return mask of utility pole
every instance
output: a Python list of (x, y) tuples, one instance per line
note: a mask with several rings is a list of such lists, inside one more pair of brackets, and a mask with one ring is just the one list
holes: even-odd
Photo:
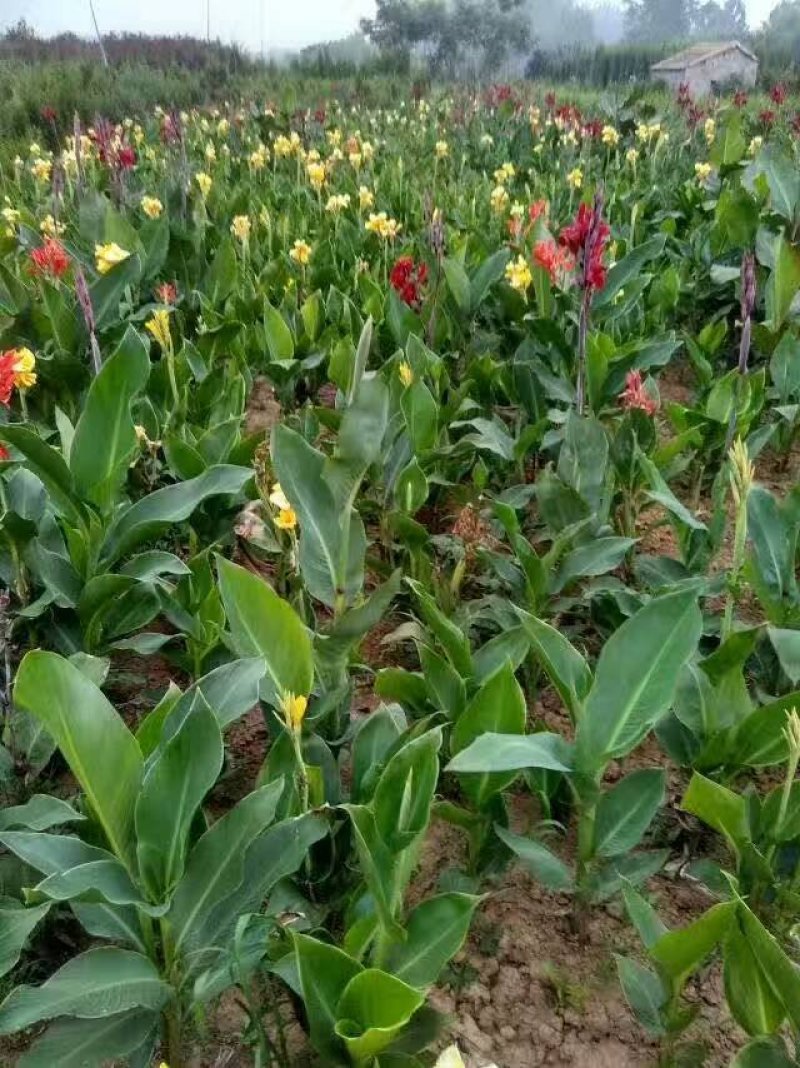
[(104, 46), (98, 24), (94, 7), (93, 0), (89, 0), (89, 6), (95, 30), (101, 53), (103, 63), (106, 68), (109, 66), (108, 58)]
[(210, 4), (210, 0), (206, 0), (206, 33), (207, 43), (210, 43), (211, 37), (211, 25)]

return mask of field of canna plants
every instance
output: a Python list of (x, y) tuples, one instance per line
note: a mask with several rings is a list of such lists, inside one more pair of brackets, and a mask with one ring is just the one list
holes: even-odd
[(0, 976), (0, 1063), (21, 1068), (245, 1068), (530, 1068), (534, 1066), (788, 1068), (800, 1064), (800, 591), (798, 583), (800, 376), (800, 176), (794, 107), (781, 85), (759, 104), (737, 95), (698, 103), (689, 94), (581, 102), (529, 86), (412, 94), (379, 108), (350, 92), (289, 107), (263, 99), (188, 113), (166, 110), (64, 131), (51, 114), (51, 147), (36, 144), (0, 171)]

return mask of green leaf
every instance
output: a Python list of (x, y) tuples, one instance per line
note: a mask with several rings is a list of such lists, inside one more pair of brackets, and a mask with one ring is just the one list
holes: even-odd
[(766, 144), (762, 147), (757, 158), (748, 170), (758, 174), (763, 174), (766, 179), (770, 194), (770, 203), (772, 210), (790, 222), (795, 218), (800, 200), (800, 178), (790, 158), (775, 145)]
[(781, 668), (794, 687), (800, 680), (800, 631), (768, 627), (767, 634), (778, 658)]
[(617, 295), (623, 288), (640, 275), (645, 264), (663, 254), (666, 241), (666, 234), (656, 234), (656, 235), (630, 251), (609, 270), (605, 287), (595, 293), (592, 304), (592, 310), (597, 311), (613, 305)]
[(143, 764), (141, 752), (135, 739), (101, 691), (76, 668), (57, 654), (41, 651), (27, 653), (20, 666), (15, 683), (15, 703), (38, 719), (53, 737), (85, 794), (90, 810), (100, 825), (113, 852), (131, 868), (133, 860), (133, 823), (134, 803), (141, 783)]
[(33, 931), (50, 910), (50, 902), (33, 907), (26, 908), (12, 898), (0, 898), (0, 977), (6, 975), (17, 963), (24, 947)]
[(414, 594), (422, 618), (444, 649), (447, 656), (456, 671), (464, 678), (469, 678), (473, 672), (473, 667), (469, 641), (463, 630), (444, 615), (433, 598), (420, 583), (407, 578), (406, 582)]
[(278, 709), (285, 693), (307, 696), (311, 693), (314, 673), (312, 643), (307, 629), (291, 605), (278, 596), (268, 583), (257, 575), (221, 557), (216, 557), (220, 591), (236, 651), (242, 657), (263, 657), (267, 673), (262, 692), (262, 698)]
[(406, 922), (407, 936), (405, 942), (392, 948), (388, 968), (393, 975), (415, 988), (424, 989), (435, 983), (444, 967), (460, 949), (467, 935), (474, 912), (482, 898), (462, 893), (443, 893), (427, 899), (411, 911)]
[(774, 997), (782, 1003), (794, 1031), (800, 1030), (800, 974), (795, 963), (789, 958), (775, 938), (744, 903), (739, 903), (739, 911), (738, 915), (742, 933), (760, 969), (761, 977), (765, 981)]
[(573, 874), (565, 863), (542, 844), (531, 838), (517, 834), (495, 823), (495, 831), (499, 837), (519, 859), (527, 870), (539, 881), (550, 890), (557, 892), (572, 892), (574, 888)]
[(794, 542), (786, 520), (774, 496), (762, 486), (754, 485), (750, 491), (747, 502), (748, 535), (752, 549), (752, 561), (756, 570), (756, 580), (759, 587), (765, 590), (770, 598), (777, 602), (782, 601), (794, 584)]
[(438, 754), (442, 740), (440, 728), (435, 728), (407, 742), (389, 760), (377, 783), (371, 804), (374, 814), (378, 833), (391, 852), (398, 853), (407, 848), (424, 833), (430, 820), (430, 810), (438, 779), (439, 769)]
[(797, 1062), (787, 1054), (785, 1045), (782, 1038), (781, 1037), (759, 1038), (755, 1039), (739, 1052), (731, 1063), (730, 1068), (796, 1068)]
[(311, 1042), (316, 1050), (336, 1063), (341, 1060), (342, 1046), (336, 1034), (337, 1010), (340, 999), (348, 983), (364, 970), (358, 962), (337, 948), (302, 934), (293, 934), (293, 938), (297, 965), (309, 1027)]
[(549, 678), (564, 702), (574, 720), (578, 719), (582, 703), (589, 691), (592, 683), (591, 671), (585, 659), (560, 632), (550, 625), (518, 609), (522, 624), (531, 639), (534, 653), (541, 662)]
[(496, 773), (521, 770), (529, 768), (540, 768), (564, 772), (572, 771), (571, 747), (560, 735), (544, 732), (526, 735), (515, 735), (488, 733), (482, 734), (473, 742), (450, 761), (445, 770), (456, 773)]
[(473, 311), (477, 311), (489, 292), (492, 286), (504, 276), (506, 266), (511, 256), (509, 249), (504, 248), (499, 250), (482, 262), (472, 277), (470, 284), (471, 292), (470, 306)]
[(723, 129), (719, 131), (709, 154), (710, 160), (718, 167), (732, 166), (740, 161), (745, 153), (746, 143), (742, 128), (742, 119), (738, 114), (729, 113)]
[(344, 991), (337, 1006), (336, 1034), (343, 1042), (353, 1063), (357, 1065), (367, 1065), (393, 1042), (424, 1002), (424, 995), (396, 977), (378, 969), (365, 969), (351, 979)]
[(304, 580), (311, 595), (330, 607), (336, 605), (337, 595), (346, 593), (346, 576), (347, 555), (343, 545), (344, 532), (340, 521), (342, 517), (331, 490), (324, 477), (325, 457), (295, 431), (280, 423), (273, 430), (271, 438), (272, 459), (280, 485), (299, 517), (299, 561)]
[[(506, 664), (484, 683), (455, 722), (451, 737), (450, 748), (454, 757), (471, 745), (480, 736), (489, 733), (496, 735), (523, 735), (526, 723), (527, 711), (524, 695), (509, 664)], [(507, 787), (516, 778), (517, 772), (513, 770), (505, 773), (483, 773), (476, 777), (463, 778), (461, 782), (464, 791), (478, 808), (483, 808), (492, 797)]]
[(378, 831), (376, 820), (371, 807), (364, 805), (342, 805), (343, 809), (350, 818), (354, 834), (354, 841), (364, 880), (371, 895), (382, 927), (389, 936), (399, 941), (405, 936), (403, 929), (394, 918), (392, 897), (395, 891), (395, 858)]
[(125, 867), (109, 853), (105, 858), (53, 873), (35, 887), (32, 896), (36, 900), (40, 895), (56, 901), (67, 901), (78, 900), (105, 903), (117, 906), (133, 905), (143, 912), (158, 916), (164, 911), (162, 906), (150, 906), (144, 901), (140, 892)]
[(695, 772), (685, 793), (681, 805), (684, 810), (698, 817), (709, 826), (723, 834), (738, 857), (745, 845), (751, 841), (751, 833), (748, 819), (747, 804), (745, 797)]
[(290, 330), (279, 310), (272, 306), (269, 301), (265, 301), (264, 318), (265, 334), (270, 354), (272, 360), (277, 362), (294, 359), (294, 341)]
[(202, 696), (198, 695), (191, 712), (179, 729), (156, 754), (145, 776), (135, 807), (138, 869), (141, 879), (152, 895), (158, 899), (165, 898), (183, 874), (188, 833), (195, 815), (204, 798), (216, 781), (222, 767), (224, 752), (220, 727), (214, 714)]
[(7, 831), (0, 833), (0, 842), (19, 857), (27, 864), (46, 875), (54, 874), (94, 862), (107, 860), (110, 856), (107, 850), (88, 845), (76, 837), (67, 835), (26, 832)]
[(776, 241), (774, 250), (775, 260), (773, 269), (767, 282), (765, 298), (766, 310), (766, 319), (765, 324), (772, 332), (777, 332), (787, 316), (800, 286), (800, 250), (788, 241), (785, 235), (781, 232)]
[(91, 385), (76, 427), (70, 454), (70, 466), (77, 492), (97, 505), (105, 512), (110, 510), (126, 477), (131, 459), (139, 449), (131, 412), (132, 401), (145, 387), (150, 371), (150, 362), (147, 349), (137, 332), (129, 327), (117, 349), (105, 363)]
[(777, 1032), (785, 1017), (782, 1000), (776, 996), (760, 967), (753, 951), (740, 929), (735, 925), (729, 933), (724, 948), (724, 981), (726, 1000), (734, 1019), (751, 1035), (770, 1035)]
[(191, 940), (196, 930), (205, 922), (212, 910), (241, 886), (244, 876), (246, 850), (272, 821), (284, 786), (283, 780), (279, 779), (248, 795), (216, 821), (200, 838), (189, 855), (184, 874), (175, 892), (168, 918), (172, 929), (176, 953)]
[(218, 306), (223, 303), (236, 287), (238, 275), (238, 263), (235, 247), (232, 240), (226, 237), (221, 242), (214, 257), (207, 270), (202, 282), (201, 289), (208, 298), (212, 305)]
[(702, 618), (697, 603), (697, 590), (687, 589), (655, 598), (622, 625), (604, 646), (596, 668), (594, 683), (585, 703), (583, 716), (578, 725), (577, 742), (580, 764), (587, 768), (600, 768), (610, 759), (627, 755), (646, 735), (666, 711), (673, 697), (679, 671), (695, 650), (702, 629)]
[(172, 990), (159, 976), (153, 964), (141, 954), (112, 947), (103, 947), (90, 950), (72, 959), (38, 988), (22, 985), (14, 989), (0, 1005), (0, 1034), (8, 1034), (59, 1016), (73, 1016), (83, 1019), (97, 1019), (139, 1007), (159, 1011), (172, 996)]
[(800, 708), (800, 691), (795, 691), (758, 709), (744, 720), (735, 734), (728, 763), (733, 767), (764, 767), (782, 763), (787, 759), (788, 749), (784, 732), (787, 714), (795, 707)]
[(238, 494), (253, 475), (251, 469), (228, 465), (217, 465), (210, 468), (196, 478), (157, 490), (120, 512), (109, 528), (101, 553), (101, 565), (108, 567), (143, 541), (156, 538), (171, 525), (188, 519), (197, 507), (212, 496)]
[(99, 1068), (110, 1061), (117, 1061), (134, 1053), (148, 1042), (151, 1037), (154, 1042), (160, 1020), (154, 1011), (134, 1011), (117, 1013), (99, 1020), (72, 1019), (66, 1018), (55, 1022), (34, 1043), (18, 1062), (18, 1068), (80, 1068)]
[(78, 523), (84, 518), (85, 510), (76, 494), (71, 473), (59, 451), (49, 445), (30, 427), (20, 424), (0, 424), (0, 440), (10, 445), (23, 454), (31, 471), (40, 479), (47, 489), (57, 509), (73, 522)]
[(736, 902), (723, 902), (713, 906), (696, 920), (682, 928), (666, 932), (648, 951), (654, 961), (679, 991), (689, 976), (717, 947), (725, 938), (735, 918), (738, 906)]
[(664, 801), (665, 772), (659, 769), (640, 769), (629, 774), (619, 781), (613, 788), (602, 795), (597, 807), (594, 848), (598, 856), (611, 857), (626, 853), (638, 844)]
[(668, 995), (657, 975), (634, 960), (615, 954), (620, 984), (626, 999), (637, 1020), (651, 1035), (660, 1036), (665, 1033), (665, 1029), (662, 1014), (667, 1005)]
[(401, 398), (401, 407), (410, 439), (415, 453), (420, 454), (433, 448), (437, 439), (438, 415), (438, 404), (424, 381), (417, 379), (403, 391)]
[(448, 287), (460, 310), (464, 315), (469, 315), (472, 303), (470, 280), (460, 262), (451, 258), (446, 258), (443, 262), (443, 270)]
[(87, 819), (84, 815), (78, 812), (68, 803), (56, 797), (36, 793), (24, 804), (0, 809), (0, 830), (17, 827), (21, 827), (35, 831), (43, 831), (52, 827)]
[(626, 908), (630, 919), (647, 949), (656, 943), (668, 930), (650, 903), (636, 890), (630, 884), (622, 887), (622, 892)]
[(636, 539), (610, 536), (597, 538), (570, 551), (562, 560), (554, 577), (552, 591), (557, 594), (576, 579), (582, 577), (604, 575), (618, 566), (632, 547), (636, 544)]

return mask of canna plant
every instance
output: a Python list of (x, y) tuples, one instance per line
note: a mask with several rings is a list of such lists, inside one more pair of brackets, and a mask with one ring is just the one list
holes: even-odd
[(584, 933), (588, 905), (611, 897), (625, 882), (640, 883), (658, 869), (667, 857), (664, 851), (633, 853), (663, 803), (666, 773), (661, 769), (641, 769), (625, 775), (610, 789), (602, 785), (610, 763), (628, 755), (656, 725), (672, 703), (678, 671), (695, 650), (702, 628), (696, 588), (690, 586), (653, 599), (631, 617), (606, 641), (593, 673), (583, 656), (551, 625), (524, 615), (522, 621), (532, 639), (533, 649), (566, 708), (574, 726), (574, 742), (546, 732), (515, 736), (500, 731), (483, 734), (451, 760), (446, 770), (464, 775), (506, 772), (511, 780), (523, 768), (560, 772), (567, 781), (576, 813), (578, 843), (576, 864), (573, 870), (542, 842), (496, 825), (497, 835), (538, 879), (551, 889), (574, 894), (576, 925)]
[[(66, 903), (89, 935), (102, 942), (70, 960), (39, 987), (15, 987), (0, 1006), (0, 1033), (7, 1034), (46, 1021), (50, 1025), (22, 1059), (32, 1068), (53, 1064), (56, 1049), (63, 1064), (99, 1065), (121, 1056), (133, 1064), (147, 1064), (158, 1042), (171, 1065), (186, 1064), (185, 1025), (199, 1004), (194, 984), (232, 942), (239, 915), (259, 908), (277, 882), (298, 870), (310, 846), (327, 833), (327, 820), (311, 813), (275, 823), (282, 785), (279, 781), (253, 791), (215, 823), (208, 824), (201, 808), (223, 765), (222, 728), (251, 706), (265, 668), (262, 661), (236, 661), (199, 681), (183, 695), (171, 689), (133, 734), (100, 691), (82, 672), (55, 653), (31, 652), (22, 662), (15, 682), (15, 701), (51, 733), (82, 790), (80, 809), (41, 795), (15, 810), (5, 810), (0, 842), (37, 874), (25, 894), (25, 904), (3, 912), (8, 966), (14, 963), (32, 929), (51, 910)], [(74, 823), (76, 835), (53, 831)]]

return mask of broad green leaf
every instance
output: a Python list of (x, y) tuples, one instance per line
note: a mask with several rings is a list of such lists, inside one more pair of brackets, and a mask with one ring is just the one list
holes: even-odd
[(800, 680), (800, 631), (768, 627), (767, 635), (775, 651), (783, 671), (794, 687)]
[(453, 757), (445, 770), (456, 773), (495, 773), (515, 771), (531, 768), (540, 768), (563, 772), (572, 771), (571, 746), (559, 735), (543, 732), (526, 735), (514, 735), (490, 733), (481, 734), (466, 748)]
[(681, 805), (684, 810), (695, 815), (708, 825), (724, 835), (731, 847), (738, 856), (747, 843), (751, 842), (751, 833), (748, 819), (747, 802), (744, 796), (695, 772), (685, 793)]
[(470, 306), (473, 311), (477, 311), (489, 292), (492, 286), (504, 276), (506, 266), (510, 258), (510, 251), (504, 248), (499, 250), (482, 262), (473, 275), (470, 282), (471, 294)]
[(554, 577), (553, 593), (561, 592), (570, 582), (582, 577), (604, 575), (618, 566), (632, 547), (636, 544), (636, 539), (612, 536), (595, 539), (570, 551), (562, 560)]
[(202, 695), (198, 695), (191, 712), (179, 729), (156, 754), (145, 775), (135, 807), (136, 843), (139, 876), (151, 894), (160, 900), (170, 892), (182, 875), (189, 830), (200, 804), (217, 779), (222, 767), (224, 752), (220, 727), (214, 714)]
[(405, 726), (405, 717), (395, 709), (383, 705), (363, 720), (358, 727), (351, 746), (351, 797), (354, 803), (369, 801), (388, 754), (402, 734)]
[(774, 601), (779, 602), (786, 596), (794, 582), (794, 540), (790, 535), (787, 522), (774, 496), (762, 486), (756, 485), (750, 491), (747, 502), (748, 531), (756, 574), (755, 579), (758, 587), (765, 590)]
[(695, 650), (701, 633), (702, 619), (697, 603), (697, 590), (687, 589), (655, 598), (622, 625), (604, 646), (596, 668), (594, 683), (585, 703), (583, 716), (578, 725), (577, 740), (580, 765), (587, 768), (600, 768), (610, 759), (627, 755), (646, 735), (666, 711), (672, 699), (680, 670)]
[(27, 908), (13, 898), (0, 898), (0, 977), (5, 975), (15, 966), (28, 939), (37, 926), (50, 910), (50, 902)]
[(406, 922), (407, 937), (403, 943), (394, 947), (390, 955), (388, 968), (393, 975), (415, 988), (424, 989), (435, 983), (444, 967), (460, 949), (467, 935), (474, 912), (481, 900), (479, 897), (461, 893), (443, 893), (427, 899), (412, 910)]
[(443, 262), (444, 275), (449, 289), (460, 311), (467, 316), (470, 312), (472, 303), (470, 280), (460, 262), (452, 258), (446, 258)]
[(623, 886), (622, 893), (627, 911), (630, 919), (647, 949), (656, 943), (668, 930), (648, 900), (641, 895), (635, 888), (629, 886)]
[(468, 638), (462, 629), (444, 615), (429, 592), (418, 582), (408, 578), (406, 582), (414, 594), (418, 608), (424, 622), (430, 629), (444, 649), (445, 653), (455, 669), (462, 677), (469, 678), (474, 671)]
[(294, 359), (294, 342), (291, 332), (279, 310), (272, 306), (269, 302), (265, 300), (264, 319), (265, 334), (270, 355), (272, 360), (277, 362)]
[(10, 445), (23, 454), (31, 471), (40, 479), (47, 489), (57, 509), (73, 522), (80, 523), (85, 515), (85, 509), (75, 491), (72, 475), (59, 450), (49, 445), (30, 427), (20, 424), (0, 424), (0, 441)]
[(405, 389), (401, 397), (401, 407), (410, 439), (415, 453), (420, 454), (433, 448), (437, 441), (438, 406), (430, 390), (422, 380), (418, 379)]
[(202, 282), (202, 290), (212, 304), (216, 306), (223, 303), (236, 287), (238, 274), (238, 262), (235, 248), (232, 240), (226, 237), (221, 241), (214, 258), (209, 265)]
[(620, 983), (626, 999), (637, 1020), (651, 1035), (662, 1036), (665, 1030), (661, 1012), (667, 1007), (668, 995), (658, 977), (650, 970), (630, 958), (615, 955)]
[(158, 915), (164, 912), (163, 906), (149, 906), (125, 868), (117, 859), (108, 854), (105, 858), (51, 874), (34, 888), (31, 896), (35, 901), (41, 896), (57, 901), (71, 901), (76, 900), (105, 903), (115, 906), (136, 906), (140, 911), (153, 915)]
[(625, 776), (610, 790), (602, 794), (596, 813), (594, 848), (598, 856), (611, 857), (626, 853), (638, 844), (664, 801), (665, 772), (659, 769), (640, 769)]
[(376, 969), (365, 969), (353, 977), (345, 988), (337, 1006), (336, 1034), (344, 1043), (353, 1064), (366, 1066), (393, 1042), (424, 1002), (424, 995), (389, 973)]
[(399, 942), (405, 933), (394, 917), (394, 901), (395, 857), (379, 834), (375, 817), (369, 805), (343, 805), (343, 809), (350, 818), (354, 834), (354, 841), (364, 880), (374, 902), (375, 909), (385, 932)]
[(29, 865), (45, 875), (55, 874), (97, 861), (107, 861), (111, 856), (107, 850), (86, 844), (79, 838), (68, 835), (31, 832), (5, 831), (0, 834), (0, 843)]
[(220, 465), (209, 468), (200, 476), (178, 484), (166, 486), (146, 496), (120, 512), (109, 529), (101, 552), (101, 564), (108, 567), (143, 541), (154, 539), (171, 525), (188, 519), (198, 506), (214, 495), (238, 495), (252, 476), (251, 469), (228, 465)]
[(757, 174), (763, 174), (767, 181), (770, 195), (770, 206), (774, 211), (790, 222), (795, 218), (800, 202), (800, 178), (789, 156), (776, 145), (767, 144), (762, 147), (756, 159), (747, 170)]
[(593, 312), (613, 305), (618, 293), (627, 285), (640, 275), (645, 264), (661, 255), (664, 250), (667, 237), (663, 234), (657, 234), (630, 251), (609, 270), (605, 287), (595, 293), (592, 304)]
[(131, 402), (145, 387), (150, 371), (150, 362), (146, 346), (133, 328), (129, 327), (116, 351), (108, 359), (92, 382), (76, 427), (70, 454), (70, 467), (77, 492), (107, 512), (111, 509), (127, 473), (131, 459), (139, 448), (131, 414)]
[(15, 988), (0, 1005), (0, 1034), (7, 1034), (59, 1016), (72, 1016), (84, 1019), (98, 1019), (135, 1008), (158, 1010), (172, 997), (172, 990), (159, 976), (153, 964), (141, 954), (112, 947), (103, 947), (89, 950), (68, 962), (38, 988), (24, 985)]
[(85, 816), (77, 811), (69, 804), (59, 798), (41, 794), (34, 794), (25, 804), (0, 809), (0, 831), (12, 828), (24, 828), (35, 831), (44, 831), (52, 827), (85, 820)]
[(312, 1044), (320, 1054), (329, 1058), (335, 1063), (341, 1059), (342, 1046), (336, 1035), (337, 1011), (340, 999), (348, 983), (364, 970), (358, 962), (339, 949), (305, 935), (297, 934), (293, 936), (296, 959)]
[(76, 668), (57, 654), (41, 651), (27, 653), (20, 666), (15, 685), (15, 703), (42, 722), (56, 742), (85, 794), (91, 812), (100, 825), (113, 852), (130, 868), (133, 861), (133, 825), (134, 803), (141, 783), (143, 764), (141, 752), (135, 739), (101, 691)]
[(786, 318), (800, 287), (800, 250), (781, 233), (776, 241), (774, 250), (775, 258), (773, 269), (767, 282), (765, 298), (766, 308), (766, 325), (772, 332), (777, 332)]
[(574, 888), (574, 878), (568, 866), (549, 849), (534, 839), (514, 833), (496, 823), (495, 831), (500, 839), (506, 844), (519, 859), (527, 870), (539, 881), (549, 889), (558, 892), (571, 892)]
[(308, 696), (312, 689), (314, 671), (311, 639), (303, 622), (288, 602), (279, 597), (267, 582), (250, 571), (218, 556), (217, 563), (220, 591), (236, 651), (242, 657), (262, 657), (266, 666), (266, 675), (262, 692), (263, 699), (278, 708), (285, 693)]
[(743, 721), (735, 735), (729, 760), (732, 767), (764, 767), (782, 763), (787, 759), (788, 749), (784, 732), (787, 714), (795, 707), (800, 708), (800, 691), (795, 691), (758, 709)]
[(196, 929), (202, 925), (214, 907), (226, 899), (243, 883), (246, 851), (255, 838), (262, 833), (273, 819), (284, 785), (282, 780), (277, 780), (246, 796), (233, 808), (211, 825), (194, 846), (188, 858), (184, 874), (175, 892), (169, 914), (176, 952), (191, 939)]
[(739, 1052), (731, 1063), (730, 1068), (796, 1068), (797, 1062), (787, 1054), (785, 1043), (782, 1038), (775, 1037), (755, 1039)]
[(99, 276), (89, 287), (90, 298), (93, 309), (96, 329), (100, 331), (117, 323), (120, 318), (120, 305), (125, 289), (139, 280), (142, 270), (142, 262), (139, 256), (134, 254), (112, 268), (107, 274)]
[(371, 803), (379, 835), (392, 853), (397, 853), (409, 847), (427, 829), (430, 819), (430, 809), (438, 780), (439, 768), (438, 754), (442, 740), (440, 728), (435, 728), (407, 742), (389, 760), (377, 783)]
[(331, 490), (324, 479), (325, 457), (295, 431), (279, 423), (273, 430), (271, 438), (272, 459), (280, 485), (297, 514), (299, 527), (299, 561), (304, 580), (311, 595), (330, 607), (336, 604), (337, 596), (346, 594), (346, 574), (348, 559), (340, 513)]
[(158, 1031), (159, 1017), (154, 1011), (133, 1010), (113, 1014), (102, 1020), (62, 1019), (50, 1025), (18, 1062), (18, 1068), (83, 1068), (99, 1068), (109, 1062), (125, 1058), (140, 1049), (152, 1035), (153, 1041)]
[[(504, 735), (523, 735), (527, 716), (525, 697), (515, 677), (510, 665), (506, 664), (484, 683), (455, 722), (451, 736), (450, 747), (454, 757), (471, 745), (479, 737), (488, 733)], [(474, 777), (462, 778), (461, 784), (464, 791), (478, 808), (483, 808), (491, 797), (503, 790), (516, 778), (517, 772), (513, 770), (505, 773), (484, 773)]]
[(592, 681), (591, 671), (585, 659), (561, 633), (550, 625), (518, 609), (522, 623), (531, 639), (534, 653), (541, 662), (549, 678), (561, 697), (574, 720), (578, 719), (582, 703), (590, 689)]
[(772, 1035), (778, 1030), (785, 1017), (782, 1000), (776, 996), (760, 967), (754, 953), (747, 940), (738, 926), (733, 926), (726, 939), (724, 950), (724, 984), (727, 1003), (734, 1018), (749, 1035)]
[(738, 918), (742, 934), (760, 969), (761, 977), (775, 998), (781, 1002), (795, 1032), (800, 1031), (800, 974), (795, 963), (789, 958), (773, 935), (769, 932), (755, 915), (744, 903), (739, 903)]
[(668, 931), (649, 949), (650, 956), (674, 985), (675, 989), (680, 990), (686, 980), (724, 940), (736, 917), (737, 903), (731, 901), (714, 905), (696, 920), (682, 928)]

